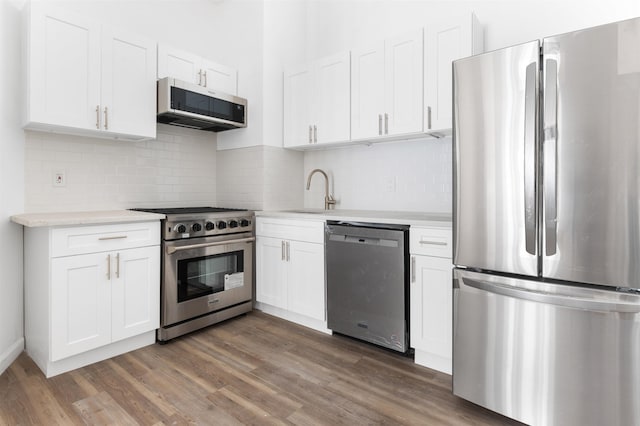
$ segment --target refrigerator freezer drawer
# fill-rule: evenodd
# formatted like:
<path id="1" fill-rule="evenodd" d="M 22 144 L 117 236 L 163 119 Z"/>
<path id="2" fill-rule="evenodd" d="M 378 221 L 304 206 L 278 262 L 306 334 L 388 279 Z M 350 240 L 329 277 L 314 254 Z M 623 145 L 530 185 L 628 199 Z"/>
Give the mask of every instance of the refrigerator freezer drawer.
<path id="1" fill-rule="evenodd" d="M 618 292 L 536 282 L 459 270 L 454 270 L 454 335 L 453 386 L 454 394 L 480 405 L 526 423 L 538 425 L 621 425 L 640 424 L 640 304 L 640 296 Z"/>

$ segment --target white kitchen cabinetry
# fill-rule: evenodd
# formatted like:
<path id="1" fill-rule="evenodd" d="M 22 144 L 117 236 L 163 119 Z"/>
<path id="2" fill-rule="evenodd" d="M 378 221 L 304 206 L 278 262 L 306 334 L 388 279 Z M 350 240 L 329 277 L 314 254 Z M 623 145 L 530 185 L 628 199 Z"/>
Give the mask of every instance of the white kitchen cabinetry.
<path id="1" fill-rule="evenodd" d="M 256 221 L 256 308 L 273 315 L 322 331 L 326 332 L 325 305 L 324 242 L 324 221 L 312 221 L 259 217 Z"/>
<path id="2" fill-rule="evenodd" d="M 422 113 L 423 74 L 422 69 L 423 41 L 422 30 L 416 30 L 352 52 L 351 113 L 351 136 L 352 140 L 382 138 L 390 136 L 423 132 Z"/>
<path id="3" fill-rule="evenodd" d="M 48 377 L 120 354 L 155 342 L 155 331 L 159 325 L 159 304 L 160 272 L 159 221 L 116 224 L 48 228 L 25 228 L 25 336 L 27 352 Z"/>
<path id="4" fill-rule="evenodd" d="M 415 349 L 415 363 L 449 374 L 452 372 L 452 265 L 451 228 L 424 228 L 410 227 L 411 274 L 410 303 L 410 346 Z"/>
<path id="5" fill-rule="evenodd" d="M 424 74 L 425 132 L 449 131 L 452 127 L 452 61 L 483 52 L 484 41 L 483 32 L 474 14 L 451 18 L 440 19 L 429 24 L 424 30 Z"/>
<path id="6" fill-rule="evenodd" d="M 182 50 L 163 44 L 158 44 L 158 66 L 157 70 L 158 78 L 170 77 L 189 82 L 211 89 L 234 95 L 237 95 L 237 70 L 233 68 L 223 65 Z"/>
<path id="7" fill-rule="evenodd" d="M 25 127 L 29 129 L 121 139 L 138 140 L 156 138 L 156 44 L 152 40 L 97 24 L 89 20 L 67 14 L 40 2 L 32 2 L 26 8 L 27 20 L 26 43 L 27 55 L 27 95 Z"/>
<path id="8" fill-rule="evenodd" d="M 348 51 L 323 58 L 312 63 L 290 68 L 284 72 L 284 147 L 300 147 L 348 141 L 350 137 L 350 56 Z"/>

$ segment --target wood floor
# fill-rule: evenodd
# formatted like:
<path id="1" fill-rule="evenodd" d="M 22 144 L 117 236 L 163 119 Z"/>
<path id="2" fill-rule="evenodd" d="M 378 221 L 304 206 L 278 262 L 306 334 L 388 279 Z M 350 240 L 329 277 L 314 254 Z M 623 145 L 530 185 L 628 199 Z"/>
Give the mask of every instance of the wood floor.
<path id="1" fill-rule="evenodd" d="M 217 425 L 254 424 L 339 425 L 401 424 L 414 425 L 493 425 L 518 423 L 452 396 L 450 376 L 416 365 L 408 358 L 341 336 L 328 336 L 256 311 L 180 338 L 165 345 L 157 344 L 48 379 L 47 379 L 24 352 L 0 377 L 0 425 L 106 424 L 117 425 L 134 424 L 149 425 L 190 424 Z"/>

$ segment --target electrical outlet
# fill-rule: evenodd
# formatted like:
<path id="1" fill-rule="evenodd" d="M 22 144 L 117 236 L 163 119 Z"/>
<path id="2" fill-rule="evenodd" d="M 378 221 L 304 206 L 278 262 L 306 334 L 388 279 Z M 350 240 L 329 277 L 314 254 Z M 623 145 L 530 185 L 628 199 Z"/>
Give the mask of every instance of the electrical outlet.
<path id="1" fill-rule="evenodd" d="M 388 193 L 392 192 L 396 192 L 396 177 L 394 176 L 388 176 L 383 178 L 383 192 Z"/>
<path id="2" fill-rule="evenodd" d="M 57 171 L 53 173 L 53 186 L 56 187 L 62 187 L 66 186 L 66 176 L 64 171 Z"/>

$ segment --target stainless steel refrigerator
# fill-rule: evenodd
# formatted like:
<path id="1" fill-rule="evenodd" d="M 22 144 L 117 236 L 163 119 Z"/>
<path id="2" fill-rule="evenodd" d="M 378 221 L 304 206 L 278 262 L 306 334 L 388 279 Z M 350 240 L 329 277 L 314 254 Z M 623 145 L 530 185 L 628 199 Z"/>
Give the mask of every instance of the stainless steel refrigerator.
<path id="1" fill-rule="evenodd" d="M 515 419 L 534 425 L 640 425 L 640 18 L 550 37 L 453 62 L 454 122 L 454 321 L 453 394 Z"/>

